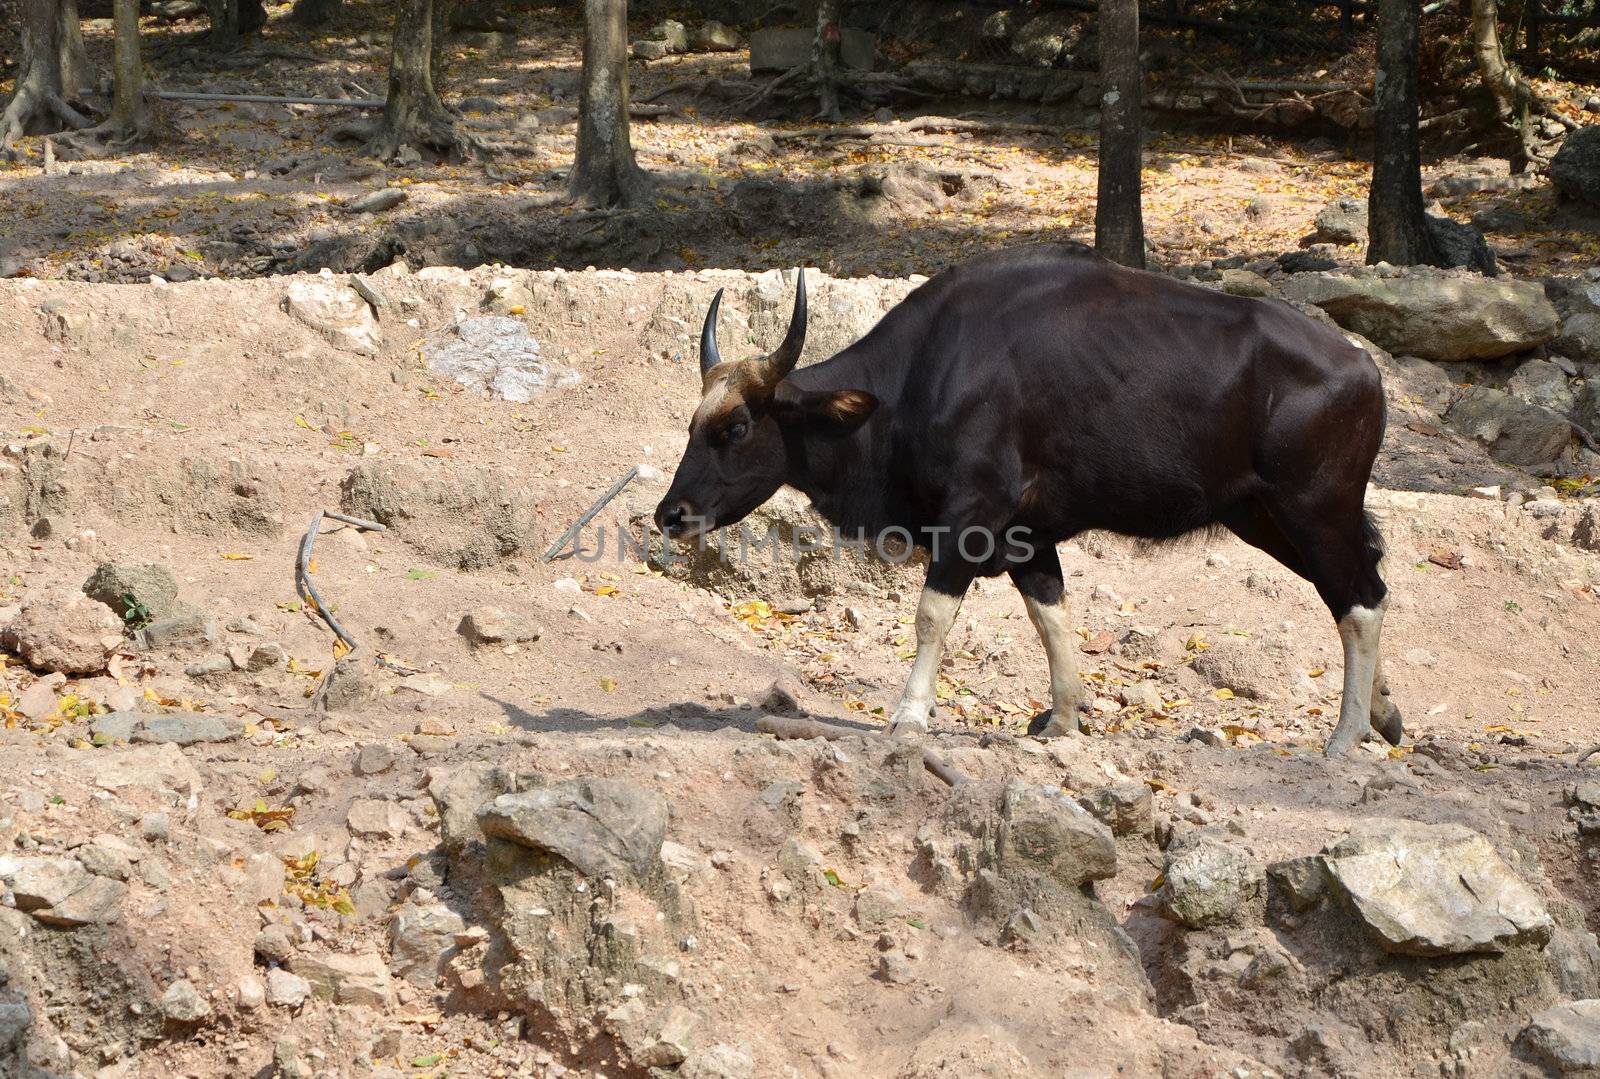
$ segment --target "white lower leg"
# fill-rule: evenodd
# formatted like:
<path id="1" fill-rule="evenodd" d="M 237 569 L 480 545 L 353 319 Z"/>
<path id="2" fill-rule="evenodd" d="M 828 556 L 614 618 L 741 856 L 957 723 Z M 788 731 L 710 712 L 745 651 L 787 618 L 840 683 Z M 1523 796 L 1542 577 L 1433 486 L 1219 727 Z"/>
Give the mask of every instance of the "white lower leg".
<path id="1" fill-rule="evenodd" d="M 891 719 L 890 732 L 893 736 L 927 732 L 929 718 L 934 708 L 937 675 L 946 636 L 960 608 L 962 597 L 949 595 L 925 587 L 920 596 L 916 618 L 917 653 L 901 699 Z"/>
<path id="2" fill-rule="evenodd" d="M 1338 724 L 1324 751 L 1329 756 L 1344 754 L 1359 744 L 1370 729 L 1375 690 L 1379 677 L 1379 649 L 1385 603 L 1375 608 L 1353 607 L 1338 623 L 1344 658 L 1343 693 Z"/>
<path id="3" fill-rule="evenodd" d="M 1050 677 L 1052 712 L 1052 720 L 1041 733 L 1052 734 L 1066 733 L 1078 730 L 1077 711 L 1080 689 L 1077 659 L 1077 639 L 1070 622 L 1069 612 L 1064 598 L 1056 604 L 1044 604 L 1024 595 L 1024 601 L 1029 617 L 1040 636 L 1046 654 Z"/>

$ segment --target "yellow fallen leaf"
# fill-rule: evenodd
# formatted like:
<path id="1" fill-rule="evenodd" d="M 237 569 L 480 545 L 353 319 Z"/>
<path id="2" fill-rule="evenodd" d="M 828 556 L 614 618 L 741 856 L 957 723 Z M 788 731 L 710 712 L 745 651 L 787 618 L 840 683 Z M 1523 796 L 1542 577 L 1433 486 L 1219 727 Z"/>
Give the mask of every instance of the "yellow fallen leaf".
<path id="1" fill-rule="evenodd" d="M 313 429 L 311 424 L 304 419 L 303 416 L 297 415 L 294 418 L 294 422 L 296 426 L 309 430 Z"/>
<path id="2" fill-rule="evenodd" d="M 224 552 L 219 556 L 225 560 L 240 561 L 253 560 L 253 556 L 248 554 L 233 552 Z"/>
<path id="3" fill-rule="evenodd" d="M 1216 699 L 1223 700 L 1229 700 L 1234 698 L 1235 694 L 1230 688 L 1216 688 L 1213 694 Z"/>
<path id="4" fill-rule="evenodd" d="M 1324 667 L 1317 667 L 1307 671 L 1308 677 L 1315 678 L 1320 677 L 1327 672 Z"/>
<path id="5" fill-rule="evenodd" d="M 598 679 L 598 684 L 603 691 L 609 693 L 615 691 L 617 684 L 614 678 L 603 676 Z"/>
<path id="6" fill-rule="evenodd" d="M 342 638 L 336 638 L 333 645 L 333 653 L 335 660 L 340 659 L 349 654 L 352 650 L 350 645 L 345 642 Z"/>
<path id="7" fill-rule="evenodd" d="M 594 594 L 598 596 L 609 596 L 618 594 L 619 590 L 615 585 L 606 584 L 596 588 Z"/>

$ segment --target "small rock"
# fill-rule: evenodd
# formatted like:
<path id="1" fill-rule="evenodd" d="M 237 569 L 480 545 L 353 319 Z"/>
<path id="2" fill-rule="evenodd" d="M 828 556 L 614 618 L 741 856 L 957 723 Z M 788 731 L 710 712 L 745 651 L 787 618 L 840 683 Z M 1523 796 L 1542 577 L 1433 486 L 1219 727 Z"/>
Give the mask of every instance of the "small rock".
<path id="1" fill-rule="evenodd" d="M 265 986 L 261 979 L 252 973 L 241 978 L 237 986 L 237 1005 L 240 1010 L 251 1011 L 258 1009 L 265 1003 Z"/>
<path id="2" fill-rule="evenodd" d="M 181 612 L 177 598 L 179 586 L 171 571 L 159 564 L 131 565 L 105 562 L 100 564 L 82 586 L 82 591 L 90 598 L 104 604 L 119 621 L 133 623 L 136 627 L 145 623 L 169 619 Z"/>
<path id="3" fill-rule="evenodd" d="M 405 833 L 409 818 L 405 810 L 395 802 L 381 799 L 358 799 L 351 806 L 347 816 L 348 829 L 355 835 L 388 839 L 396 838 Z"/>
<path id="4" fill-rule="evenodd" d="M 143 717 L 143 724 L 132 732 L 131 741 L 139 743 L 168 743 L 180 746 L 187 746 L 202 743 L 217 743 L 237 740 L 243 736 L 243 725 L 237 721 L 214 715 L 189 712 L 174 712 Z"/>
<path id="5" fill-rule="evenodd" d="M 38 680 L 20 695 L 16 702 L 16 710 L 28 719 L 35 720 L 41 719 L 55 711 L 57 698 L 56 688 L 65 681 L 65 675 L 57 673 Z"/>
<path id="6" fill-rule="evenodd" d="M 800 715 L 802 709 L 792 686 L 782 678 L 771 683 L 759 706 L 767 713 L 784 716 Z"/>
<path id="7" fill-rule="evenodd" d="M 243 867 L 244 880 L 242 890 L 244 898 L 254 904 L 278 901 L 283 894 L 286 881 L 286 868 L 282 860 L 275 854 L 268 852 L 258 852 L 246 858 Z"/>
<path id="8" fill-rule="evenodd" d="M 356 955 L 333 954 L 324 956 L 300 954 L 292 959 L 293 972 L 307 980 L 314 996 L 347 1005 L 362 1005 L 382 1009 L 391 1006 L 395 999 L 387 966 L 375 951 Z"/>
<path id="9" fill-rule="evenodd" d="M 430 990 L 434 987 L 442 966 L 454 949 L 456 937 L 467 929 L 460 915 L 442 903 L 418 904 L 409 900 L 395 912 L 389 927 L 390 950 L 396 971 L 402 978 L 421 989 Z"/>
<path id="10" fill-rule="evenodd" d="M 187 677 L 198 679 L 212 678 L 230 673 L 235 669 L 232 661 L 227 655 L 220 653 L 214 653 L 202 657 L 197 661 L 186 666 L 184 672 Z"/>
<path id="11" fill-rule="evenodd" d="M 148 842 L 165 842 L 170 836 L 170 821 L 166 813 L 147 813 L 140 818 L 139 823 L 141 834 Z"/>
<path id="12" fill-rule="evenodd" d="M 507 641 L 521 643 L 539 640 L 543 630 L 536 626 L 519 624 L 518 620 L 501 608 L 486 606 L 477 608 L 467 614 L 459 624 L 457 632 L 475 645 L 501 644 Z"/>
<path id="13" fill-rule="evenodd" d="M 289 657 L 284 647 L 276 642 L 269 641 L 258 645 L 250 652 L 243 668 L 250 672 L 259 672 L 286 666 Z"/>
<path id="14" fill-rule="evenodd" d="M 282 965 L 287 964 L 293 953 L 294 947 L 288 930 L 283 924 L 271 924 L 263 928 L 256 936 L 253 943 L 253 954 L 264 963 Z"/>
<path id="15" fill-rule="evenodd" d="M 1519 1047 L 1529 1056 L 1560 1074 L 1576 1074 L 1593 1075 L 1600 1071 L 1600 999 L 1589 999 L 1554 1006 L 1534 1015 L 1518 1039 Z"/>
<path id="16" fill-rule="evenodd" d="M 648 61 L 658 60 L 666 56 L 669 51 L 665 42 L 645 40 L 633 42 L 631 49 L 632 56 L 637 59 Z"/>
<path id="17" fill-rule="evenodd" d="M 1128 782 L 1100 788 L 1080 798 L 1078 802 L 1118 836 L 1136 834 L 1149 836 L 1153 828 L 1153 794 L 1151 788 L 1143 782 Z"/>
<path id="18" fill-rule="evenodd" d="M 328 674 L 323 700 L 324 706 L 330 711 L 340 711 L 356 709 L 376 699 L 377 689 L 364 663 L 357 656 L 346 656 L 336 662 L 332 670 Z"/>
<path id="19" fill-rule="evenodd" d="M 1164 705 L 1159 685 L 1153 679 L 1143 679 L 1130 685 L 1123 687 L 1120 694 L 1121 702 L 1125 707 L 1139 707 L 1150 713 L 1162 712 Z"/>
<path id="20" fill-rule="evenodd" d="M 686 27 L 682 22 L 672 19 L 664 19 L 651 27 L 647 39 L 661 42 L 669 53 L 682 53 L 688 49 L 688 36 Z"/>
<path id="21" fill-rule="evenodd" d="M 114 848 L 95 844 L 85 844 L 75 852 L 78 859 L 90 873 L 120 881 L 127 881 L 132 873 L 132 864 L 127 854 Z"/>
<path id="22" fill-rule="evenodd" d="M 899 924 L 905 916 L 905 899 L 897 890 L 886 885 L 876 884 L 862 889 L 856 896 L 854 913 L 858 925 L 867 930 L 881 930 Z"/>
<path id="23" fill-rule="evenodd" d="M 361 747 L 357 754 L 354 769 L 356 775 L 367 776 L 381 774 L 390 770 L 395 764 L 395 754 L 388 746 L 376 743 L 369 743 Z"/>
<path id="24" fill-rule="evenodd" d="M 1031 909 L 1024 907 L 1013 913 L 1007 920 L 1002 929 L 1002 939 L 1008 942 L 1025 942 L 1037 938 L 1042 931 L 1043 926 L 1039 918 Z"/>
<path id="25" fill-rule="evenodd" d="M 92 740 L 99 745 L 130 742 L 135 732 L 142 726 L 146 716 L 140 713 L 129 711 L 116 711 L 97 717 L 91 725 L 90 731 Z"/>
<path id="26" fill-rule="evenodd" d="M 371 308 L 357 292 L 328 278 L 293 278 L 288 287 L 285 307 L 290 315 L 321 334 L 337 348 L 362 355 L 372 356 L 378 354 L 382 341 L 382 334 Z"/>
<path id="27" fill-rule="evenodd" d="M 1203 833 L 1177 841 L 1168 848 L 1164 873 L 1165 880 L 1157 895 L 1158 908 L 1163 915 L 1192 929 L 1200 929 L 1226 925 L 1249 925 L 1259 920 L 1264 900 L 1265 873 L 1262 866 L 1240 847 Z"/>
<path id="28" fill-rule="evenodd" d="M 298 1008 L 311 996 L 312 991 L 310 983 L 304 978 L 280 968 L 275 968 L 267 972 L 266 979 L 266 999 L 269 1004 L 279 1007 Z"/>
<path id="29" fill-rule="evenodd" d="M 49 924 L 70 927 L 117 922 L 122 917 L 121 905 L 128 892 L 128 884 L 105 877 L 91 876 L 87 884 L 57 904 L 33 912 L 36 919 Z"/>
<path id="30" fill-rule="evenodd" d="M 366 194 L 343 204 L 342 209 L 351 214 L 382 212 L 396 207 L 407 199 L 408 193 L 402 188 L 386 188 Z"/>
<path id="31" fill-rule="evenodd" d="M 0 879 L 13 894 L 16 909 L 32 911 L 62 903 L 71 895 L 89 884 L 91 876 L 81 862 L 74 858 L 54 857 L 15 857 L 0 855 Z"/>
<path id="32" fill-rule="evenodd" d="M 1366 244 L 1368 240 L 1368 206 L 1364 198 L 1338 198 L 1325 206 L 1317 215 L 1315 221 L 1315 241 L 1339 245 Z"/>
<path id="33" fill-rule="evenodd" d="M 37 519 L 30 529 L 30 534 L 34 539 L 42 541 L 53 539 L 63 539 L 71 534 L 71 524 L 65 517 L 46 515 Z"/>
<path id="34" fill-rule="evenodd" d="M 169 1022 L 182 1025 L 192 1025 L 202 1022 L 210 1016 L 212 1010 L 209 1004 L 192 983 L 187 980 L 180 980 L 169 986 L 160 999 L 161 1012 Z"/>
<path id="35" fill-rule="evenodd" d="M 150 650 L 174 650 L 204 647 L 215 642 L 218 637 L 215 621 L 199 613 L 189 613 L 152 623 L 140 631 L 140 638 Z"/>
<path id="36" fill-rule="evenodd" d="M 881 979 L 892 984 L 908 984 L 915 981 L 915 973 L 910 961 L 902 951 L 890 950 L 881 954 L 879 958 L 878 974 Z"/>
<path id="37" fill-rule="evenodd" d="M 123 644 L 122 624 L 108 609 L 79 592 L 57 589 L 32 595 L 0 633 L 0 647 L 13 653 L 34 670 L 67 674 L 97 674 L 104 671 L 110 658 Z"/>

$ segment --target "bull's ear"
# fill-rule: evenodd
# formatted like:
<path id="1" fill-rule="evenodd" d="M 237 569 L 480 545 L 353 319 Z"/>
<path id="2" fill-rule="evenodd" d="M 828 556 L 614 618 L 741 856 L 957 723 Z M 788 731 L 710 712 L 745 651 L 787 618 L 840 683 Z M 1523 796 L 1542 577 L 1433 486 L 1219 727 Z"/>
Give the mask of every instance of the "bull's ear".
<path id="1" fill-rule="evenodd" d="M 806 422 L 826 426 L 843 433 L 855 430 L 875 412 L 879 404 L 878 397 L 865 391 L 851 389 L 832 391 L 801 391 L 786 382 L 780 384 L 773 396 L 773 411 L 782 422 Z"/>

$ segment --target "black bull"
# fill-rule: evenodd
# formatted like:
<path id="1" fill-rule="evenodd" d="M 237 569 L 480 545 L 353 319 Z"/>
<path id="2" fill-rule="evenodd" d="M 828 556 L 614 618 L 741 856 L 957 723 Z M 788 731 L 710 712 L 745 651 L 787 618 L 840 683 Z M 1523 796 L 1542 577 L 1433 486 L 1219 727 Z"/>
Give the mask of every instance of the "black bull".
<path id="1" fill-rule="evenodd" d="M 1402 726 L 1383 679 L 1378 642 L 1388 593 L 1381 575 L 1382 542 L 1363 510 L 1364 494 L 1386 423 L 1381 377 L 1372 359 L 1333 330 L 1279 302 L 1240 298 L 1112 264 L 1078 244 L 1047 244 L 989 253 L 938 274 L 893 308 L 864 338 L 824 362 L 796 370 L 807 319 L 802 275 L 789 334 L 776 352 L 762 359 L 723 362 L 717 349 L 715 300 L 702 335 L 703 400 L 691 424 L 687 450 L 655 520 L 669 537 L 682 538 L 738 521 L 787 483 L 846 534 L 905 530 L 930 556 L 917 616 L 917 657 L 891 728 L 899 735 L 926 731 L 944 638 L 974 577 L 1010 574 L 1045 645 L 1052 685 L 1052 711 L 1035 719 L 1031 732 L 1054 735 L 1078 729 L 1077 641 L 1067 615 L 1057 543 L 1093 528 L 1159 541 L 1220 524 L 1313 584 L 1336 620 L 1346 661 L 1340 718 L 1326 751 L 1345 753 L 1373 729 L 1398 742 Z"/>

